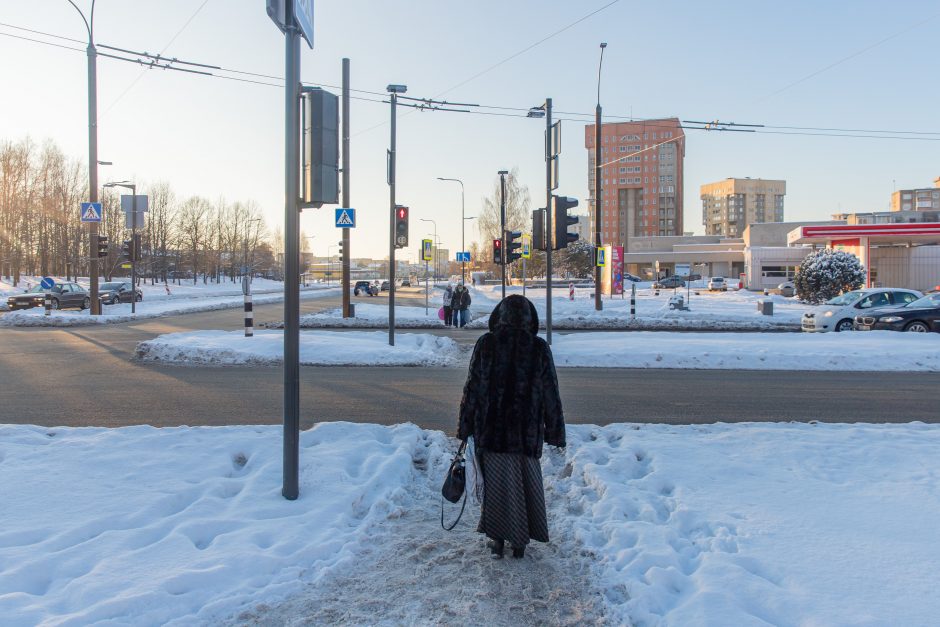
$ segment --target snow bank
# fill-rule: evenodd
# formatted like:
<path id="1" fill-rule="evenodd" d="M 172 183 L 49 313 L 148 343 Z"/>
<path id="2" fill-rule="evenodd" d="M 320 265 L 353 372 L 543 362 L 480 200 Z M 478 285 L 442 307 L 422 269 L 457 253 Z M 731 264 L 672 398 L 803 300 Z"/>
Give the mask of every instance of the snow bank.
<path id="1" fill-rule="evenodd" d="M 453 534 L 439 529 L 438 490 L 453 442 L 415 427 L 327 423 L 301 434 L 300 499 L 290 502 L 281 497 L 281 427 L 248 427 L 79 429 L 0 425 L 0 617 L 13 627 L 41 624 L 268 624 L 333 622 L 413 624 L 472 623 L 487 614 L 490 625 L 518 625 L 517 609 L 545 624 L 723 625 L 931 625 L 940 611 L 935 582 L 939 558 L 936 453 L 940 448 L 940 425 L 757 424 L 569 426 L 567 451 L 547 450 L 542 459 L 552 544 L 531 544 L 524 560 L 491 561 L 474 529 L 478 513 L 472 505 Z"/>
<path id="2" fill-rule="evenodd" d="M 796 370 L 881 371 L 940 371 L 940 334 L 909 334 L 887 331 L 857 332 L 819 334 L 761 333 L 678 333 L 641 331 L 637 332 L 603 332 L 553 335 L 552 351 L 557 367 L 585 367 Z"/>
<path id="3" fill-rule="evenodd" d="M 453 339 L 425 334 L 403 334 L 396 336 L 396 346 L 389 346 L 387 333 L 381 332 L 304 332 L 300 334 L 300 364 L 305 365 L 441 366 L 454 365 L 463 352 Z M 283 333 L 279 331 L 256 331 L 253 337 L 245 337 L 243 331 L 195 331 L 160 335 L 154 339 L 138 343 L 135 355 L 142 360 L 204 365 L 277 364 L 283 361 Z"/>
<path id="4" fill-rule="evenodd" d="M 136 303 L 136 313 L 131 314 L 131 303 L 126 303 L 102 306 L 102 315 L 94 316 L 87 310 L 63 310 L 53 311 L 47 317 L 43 308 L 12 311 L 0 316 L 0 326 L 47 326 L 66 327 L 116 323 L 183 314 L 243 307 L 243 297 L 239 289 L 239 296 L 196 296 L 165 298 L 150 301 L 146 295 L 141 302 Z M 325 297 L 340 294 L 340 288 L 317 287 L 302 288 L 301 299 Z M 253 295 L 253 304 L 264 304 L 282 302 L 284 298 L 282 291 L 274 294 Z"/>
<path id="5" fill-rule="evenodd" d="M 441 437 L 408 425 L 389 427 L 332 423 L 301 433 L 300 498 L 292 503 L 282 498 L 282 439 L 278 427 L 67 429 L 0 426 L 0 454 L 4 478 L 0 489 L 0 614 L 5 625 L 66 624 L 190 625 L 212 623 L 237 611 L 247 600 L 262 597 L 282 598 L 319 579 L 335 566 L 354 558 L 372 527 L 399 515 L 396 503 L 416 475 L 415 458 L 425 458 Z"/>
<path id="6" fill-rule="evenodd" d="M 355 303 L 355 318 L 342 318 L 342 308 L 334 308 L 311 314 L 306 314 L 300 317 L 300 328 L 388 328 L 388 306 L 362 303 Z M 424 307 L 404 306 L 395 305 L 395 322 L 396 328 L 438 328 L 443 327 L 443 322 L 438 315 L 440 305 L 434 306 L 432 302 L 426 311 Z M 283 320 L 272 323 L 268 323 L 266 328 L 283 328 Z"/>

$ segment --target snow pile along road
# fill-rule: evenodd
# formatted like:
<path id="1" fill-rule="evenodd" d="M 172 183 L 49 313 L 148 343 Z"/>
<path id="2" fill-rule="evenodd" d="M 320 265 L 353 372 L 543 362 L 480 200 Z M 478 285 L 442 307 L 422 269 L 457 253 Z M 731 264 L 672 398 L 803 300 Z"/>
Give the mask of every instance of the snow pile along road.
<path id="1" fill-rule="evenodd" d="M 342 318 L 342 308 L 335 308 L 311 314 L 306 314 L 300 317 L 300 328 L 388 328 L 388 306 L 360 303 L 355 303 L 355 318 Z M 401 306 L 395 306 L 395 328 L 440 328 L 444 326 L 438 315 L 439 306 L 429 306 L 426 313 L 425 307 Z M 267 328 L 283 328 L 283 321 L 266 324 Z"/>
<path id="2" fill-rule="evenodd" d="M 679 333 L 641 332 L 603 332 L 554 335 L 552 349 L 556 366 L 651 368 L 796 370 L 886 371 L 940 371 L 940 334 L 916 334 L 882 331 L 815 334 L 735 333 Z"/>
<path id="3" fill-rule="evenodd" d="M 389 346 L 387 332 L 317 332 L 311 331 L 300 333 L 300 364 L 306 365 L 445 366 L 454 365 L 463 353 L 460 346 L 450 338 L 423 334 L 401 334 L 396 337 L 396 346 Z M 143 360 L 187 364 L 215 365 L 276 364 L 283 362 L 283 333 L 279 331 L 256 331 L 253 337 L 245 337 L 243 331 L 196 331 L 167 334 L 139 343 L 136 350 L 136 357 Z"/>
<path id="4" fill-rule="evenodd" d="M 41 624 L 459 624 L 516 625 L 525 624 L 744 625 L 932 625 L 940 613 L 940 595 L 936 595 L 937 536 L 940 426 L 915 423 L 904 425 L 766 424 L 570 426 L 567 451 L 547 449 L 542 459 L 552 543 L 530 545 L 523 560 L 492 561 L 475 529 L 479 510 L 471 504 L 454 533 L 440 530 L 439 488 L 455 442 L 416 427 L 326 423 L 301 434 L 300 499 L 288 502 L 281 495 L 281 428 L 259 427 L 75 429 L 0 425 L 0 617 L 13 627 Z"/>

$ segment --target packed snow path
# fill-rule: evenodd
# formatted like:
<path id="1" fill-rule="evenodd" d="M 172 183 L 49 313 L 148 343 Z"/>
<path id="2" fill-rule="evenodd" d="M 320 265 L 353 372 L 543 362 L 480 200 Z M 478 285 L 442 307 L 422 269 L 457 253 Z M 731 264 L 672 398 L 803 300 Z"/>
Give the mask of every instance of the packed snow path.
<path id="1" fill-rule="evenodd" d="M 504 560 L 491 558 L 483 535 L 475 532 L 480 510 L 469 501 L 461 521 L 451 533 L 443 530 L 440 524 L 440 478 L 446 474 L 446 466 L 432 459 L 415 458 L 415 467 L 420 470 L 428 469 L 402 504 L 400 516 L 373 530 L 355 560 L 321 583 L 307 586 L 303 593 L 283 604 L 272 607 L 264 605 L 238 615 L 235 626 L 348 624 L 355 625 L 454 624 L 469 622 L 494 626 L 543 625 L 606 625 L 603 594 L 593 587 L 589 553 L 574 540 L 570 531 L 562 528 L 572 506 L 553 486 L 566 486 L 571 480 L 571 466 L 566 466 L 562 453 L 545 451 L 543 469 L 548 489 L 546 493 L 551 543 L 531 543 L 523 559 L 513 559 L 508 545 Z M 445 517 L 450 525 L 460 508 L 445 502 Z"/>

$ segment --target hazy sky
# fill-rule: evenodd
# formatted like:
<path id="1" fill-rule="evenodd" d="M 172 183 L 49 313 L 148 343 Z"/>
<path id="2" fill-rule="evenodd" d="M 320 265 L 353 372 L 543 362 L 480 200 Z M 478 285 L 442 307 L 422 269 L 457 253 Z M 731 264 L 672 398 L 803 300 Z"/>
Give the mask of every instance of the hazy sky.
<path id="1" fill-rule="evenodd" d="M 557 111 L 588 114 L 564 117 L 560 193 L 580 198 L 586 212 L 587 164 L 583 125 L 594 113 L 599 42 L 606 41 L 601 94 L 605 115 L 729 121 L 780 126 L 921 132 L 911 140 L 687 131 L 685 230 L 702 233 L 699 185 L 731 176 L 787 179 L 786 219 L 826 219 L 832 212 L 885 210 L 893 188 L 930 186 L 940 167 L 940 124 L 937 120 L 940 4 L 926 1 L 650 2 L 597 0 L 569 1 L 320 0 L 316 6 L 316 48 L 302 48 L 302 80 L 339 86 L 342 57 L 351 58 L 353 89 L 383 93 L 388 83 L 406 83 L 409 95 L 524 109 L 552 97 Z M 101 58 L 98 66 L 99 158 L 115 164 L 100 169 L 100 180 L 169 181 L 178 194 L 258 201 L 271 227 L 283 221 L 283 88 L 152 69 Z M 435 180 L 437 176 L 460 178 L 466 183 L 466 215 L 476 215 L 499 170 L 517 167 L 536 207 L 544 204 L 543 123 L 510 110 L 508 116 L 399 110 L 397 200 L 412 207 L 411 256 L 431 227 L 417 218 L 435 218 L 442 245 L 456 252 L 460 242 L 460 186 Z M 282 77 L 284 66 L 284 38 L 265 14 L 265 0 L 99 0 L 95 7 L 96 42 L 239 70 Z M 50 41 L 83 50 L 73 51 L 0 36 L 2 92 L 0 139 L 52 138 L 71 156 L 87 158 L 86 59 L 82 45 L 0 26 L 0 32 Z M 385 256 L 388 242 L 388 190 L 385 179 L 389 105 L 365 100 L 352 101 L 352 203 L 359 215 L 352 245 L 353 256 Z M 65 0 L 0 2 L 0 22 L 85 41 L 82 19 Z M 305 211 L 300 221 L 319 255 L 339 239 L 331 207 Z M 606 5 L 603 10 L 472 80 L 464 82 Z M 468 222 L 467 242 L 480 238 L 472 221 Z M 380 101 L 382 97 L 356 92 L 357 97 Z M 91 0 L 75 0 L 86 9 Z"/>

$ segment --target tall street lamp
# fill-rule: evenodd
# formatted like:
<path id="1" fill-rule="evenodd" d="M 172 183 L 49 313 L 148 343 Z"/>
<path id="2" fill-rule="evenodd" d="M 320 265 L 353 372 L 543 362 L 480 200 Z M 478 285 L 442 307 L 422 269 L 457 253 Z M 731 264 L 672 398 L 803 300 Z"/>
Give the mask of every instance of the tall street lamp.
<path id="1" fill-rule="evenodd" d="M 595 247 L 599 250 L 602 245 L 601 230 L 602 207 L 603 201 L 601 169 L 602 108 L 600 102 L 600 90 L 601 72 L 604 50 L 608 44 L 603 41 L 600 45 L 600 59 L 598 68 L 597 99 L 595 118 L 595 206 Z M 595 263 L 595 308 L 598 312 L 602 309 L 601 290 L 601 267 Z"/>
<path id="2" fill-rule="evenodd" d="M 434 226 L 434 247 L 435 251 L 434 258 L 434 270 L 435 280 L 437 280 L 438 273 L 439 269 L 438 266 L 439 250 L 439 246 L 437 236 L 437 232 L 436 221 L 432 219 L 418 219 L 421 221 L 431 222 Z"/>
<path id="3" fill-rule="evenodd" d="M 126 181 L 119 182 L 109 182 L 103 185 L 104 188 L 122 187 L 131 191 L 132 197 L 132 238 L 131 255 L 132 295 L 131 301 L 132 309 L 132 314 L 136 312 L 136 260 L 140 253 L 137 238 L 137 203 L 136 184 Z M 93 292 L 91 297 L 97 300 L 97 293 Z"/>
<path id="4" fill-rule="evenodd" d="M 462 180 L 456 178 L 436 177 L 442 181 L 447 181 L 458 182 L 461 187 L 461 212 L 462 218 L 461 241 L 461 251 L 462 253 L 466 251 L 465 242 L 465 223 L 468 218 L 464 217 L 465 207 L 465 195 L 464 184 Z M 466 285 L 466 263 L 462 261 L 461 264 L 461 281 Z"/>
<path id="5" fill-rule="evenodd" d="M 500 248 L 502 252 L 501 267 L 502 298 L 505 299 L 506 295 L 506 267 L 507 263 L 506 240 L 505 236 L 506 224 L 505 177 L 510 173 L 506 170 L 502 170 L 497 173 L 500 177 L 501 194 L 500 199 L 500 222 L 501 226 L 500 233 L 500 238 L 502 241 Z"/>

